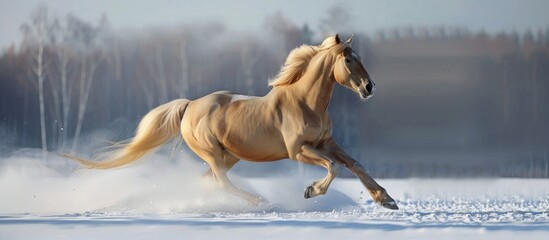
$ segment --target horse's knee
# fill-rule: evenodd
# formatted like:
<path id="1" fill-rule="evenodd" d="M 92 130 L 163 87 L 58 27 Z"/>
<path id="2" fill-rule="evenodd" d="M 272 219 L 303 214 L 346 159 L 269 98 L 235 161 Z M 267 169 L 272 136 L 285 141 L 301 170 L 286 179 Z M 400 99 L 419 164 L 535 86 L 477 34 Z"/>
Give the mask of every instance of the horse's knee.
<path id="1" fill-rule="evenodd" d="M 340 168 L 341 165 L 337 163 L 333 162 L 332 161 L 327 169 L 329 174 L 332 175 L 333 175 L 333 177 L 337 176 L 339 174 Z"/>

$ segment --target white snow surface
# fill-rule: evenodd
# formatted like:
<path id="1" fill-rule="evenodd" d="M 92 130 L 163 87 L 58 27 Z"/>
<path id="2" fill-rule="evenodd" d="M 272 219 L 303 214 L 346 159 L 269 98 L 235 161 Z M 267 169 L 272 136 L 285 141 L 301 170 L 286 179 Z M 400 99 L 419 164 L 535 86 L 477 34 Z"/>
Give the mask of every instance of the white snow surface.
<path id="1" fill-rule="evenodd" d="M 233 195 L 218 189 L 212 182 L 200 176 L 208 168 L 190 156 L 183 156 L 181 161 L 174 161 L 163 155 L 154 155 L 136 165 L 127 168 L 105 171 L 75 170 L 76 166 L 70 161 L 49 155 L 45 157 L 33 151 L 22 151 L 0 161 L 0 239 L 215 239 L 352 239 L 372 237 L 384 239 L 517 239 L 549 239 L 549 179 L 376 179 L 398 203 L 400 210 L 387 210 L 372 202 L 371 198 L 358 179 L 336 179 L 326 195 L 308 199 L 303 198 L 303 188 L 324 176 L 324 171 L 313 169 L 297 174 L 266 174 L 260 178 L 244 178 L 233 173 L 229 176 L 237 186 L 262 196 L 267 202 L 259 206 L 253 206 Z"/>

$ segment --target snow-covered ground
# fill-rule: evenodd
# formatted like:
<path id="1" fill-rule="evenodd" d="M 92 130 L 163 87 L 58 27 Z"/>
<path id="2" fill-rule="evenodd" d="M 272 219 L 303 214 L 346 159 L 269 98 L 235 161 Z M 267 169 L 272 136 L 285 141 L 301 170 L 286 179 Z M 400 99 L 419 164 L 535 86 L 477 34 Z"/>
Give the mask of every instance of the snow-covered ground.
<path id="1" fill-rule="evenodd" d="M 547 239 L 549 235 L 549 179 L 381 179 L 377 180 L 398 202 L 400 210 L 394 211 L 384 209 L 373 202 L 357 179 L 336 179 L 327 195 L 307 200 L 303 199 L 303 189 L 313 181 L 323 176 L 323 171 L 310 170 L 300 174 L 267 174 L 260 178 L 245 178 L 234 174 L 230 175 L 236 185 L 263 196 L 268 202 L 260 206 L 253 206 L 227 193 L 218 190 L 199 175 L 207 168 L 197 161 L 170 162 L 159 155 L 151 156 L 149 161 L 124 169 L 108 171 L 81 171 L 74 173 L 74 164 L 48 155 L 48 161 L 41 160 L 41 156 L 31 152 L 0 160 L 0 239 L 224 239 L 352 239 L 374 237 L 385 239 Z"/>

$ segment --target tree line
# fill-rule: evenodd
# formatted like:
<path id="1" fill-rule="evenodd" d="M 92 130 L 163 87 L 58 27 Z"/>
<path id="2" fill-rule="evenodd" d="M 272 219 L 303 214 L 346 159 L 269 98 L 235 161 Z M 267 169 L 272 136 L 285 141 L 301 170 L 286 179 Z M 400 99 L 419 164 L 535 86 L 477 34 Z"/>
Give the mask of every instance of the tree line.
<path id="1" fill-rule="evenodd" d="M 330 108 L 333 117 L 335 138 L 356 156 L 368 156 L 369 165 L 383 174 L 390 165 L 399 166 L 399 170 L 385 175 L 425 175 L 424 171 L 413 171 L 413 166 L 425 164 L 425 155 L 410 153 L 437 148 L 449 153 L 482 149 L 513 150 L 511 154 L 498 159 L 516 158 L 509 167 L 532 169 L 531 176 L 547 176 L 547 147 L 549 143 L 549 110 L 544 106 L 548 102 L 549 52 L 549 30 L 489 34 L 481 32 L 474 33 L 462 28 L 436 27 L 406 27 L 384 30 L 369 34 L 347 27 L 351 19 L 342 8 L 329 8 L 324 19 L 320 19 L 318 30 L 307 24 L 300 26 L 287 19 L 281 12 L 265 18 L 262 33 L 237 33 L 229 30 L 221 23 L 213 21 L 195 25 L 149 29 L 145 31 L 114 31 L 105 15 L 96 22 L 88 22 L 74 15 L 52 16 L 45 5 L 36 9 L 21 29 L 23 36 L 22 42 L 3 51 L 0 57 L 0 151 L 13 147 L 38 147 L 50 151 L 77 151 L 83 148 L 82 137 L 99 129 L 115 129 L 117 141 L 131 136 L 135 125 L 145 113 L 156 106 L 176 98 L 193 99 L 218 90 L 228 90 L 243 94 L 262 95 L 269 91 L 267 80 L 275 76 L 290 50 L 303 44 L 317 44 L 329 34 L 343 30 L 342 34 L 355 34 L 353 47 L 364 59 L 365 65 L 378 84 L 378 92 L 372 101 L 362 104 L 357 97 L 342 88 L 337 88 Z M 511 170 L 494 170 L 488 165 L 479 167 L 481 173 L 513 175 Z M 452 169 L 451 165 L 442 162 L 440 169 Z M 414 136 L 419 129 L 425 130 Z"/>

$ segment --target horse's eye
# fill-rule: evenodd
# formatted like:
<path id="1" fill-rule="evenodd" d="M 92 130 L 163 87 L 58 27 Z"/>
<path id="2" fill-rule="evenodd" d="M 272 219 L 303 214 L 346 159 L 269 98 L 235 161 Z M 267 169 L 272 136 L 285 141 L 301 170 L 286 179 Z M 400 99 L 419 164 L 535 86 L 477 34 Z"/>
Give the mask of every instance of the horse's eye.
<path id="1" fill-rule="evenodd" d="M 352 61 L 350 59 L 346 58 L 345 61 L 346 63 L 350 63 Z"/>

